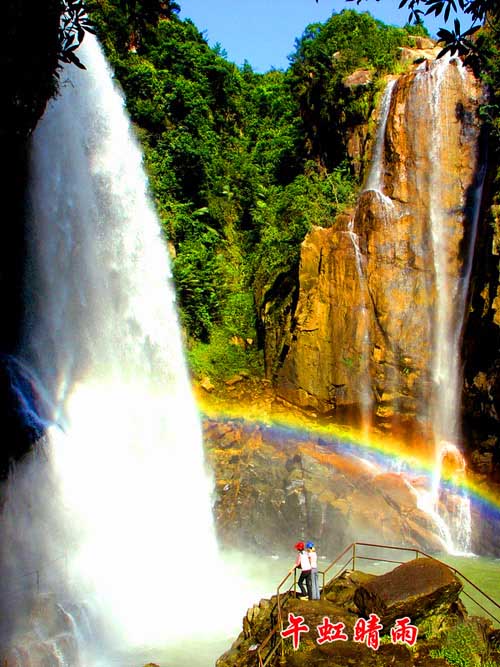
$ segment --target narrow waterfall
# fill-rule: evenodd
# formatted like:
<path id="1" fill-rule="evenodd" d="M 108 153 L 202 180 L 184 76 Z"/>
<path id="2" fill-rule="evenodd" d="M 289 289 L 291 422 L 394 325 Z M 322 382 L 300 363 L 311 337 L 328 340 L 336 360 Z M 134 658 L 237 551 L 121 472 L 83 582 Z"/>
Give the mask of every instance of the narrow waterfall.
<path id="1" fill-rule="evenodd" d="M 369 319 L 370 321 L 370 309 L 368 289 L 366 274 L 365 261 L 359 245 L 359 237 L 354 231 L 354 217 L 349 221 L 347 233 L 352 243 L 355 256 L 355 262 L 359 285 L 360 292 L 362 295 L 362 299 L 359 316 L 362 331 L 360 352 L 362 368 L 359 390 L 361 429 L 365 436 L 369 436 L 369 431 L 372 425 L 373 417 L 373 406 L 374 402 L 370 379 L 369 368 L 369 362 L 371 347 Z"/>
<path id="2" fill-rule="evenodd" d="M 470 551 L 471 533 L 470 500 L 460 484 L 465 474 L 465 462 L 460 450 L 461 433 L 460 428 L 461 361 L 460 344 L 465 313 L 476 233 L 483 178 L 480 172 L 473 189 L 472 202 L 462 202 L 464 211 L 468 205 L 473 209 L 468 221 L 469 229 L 464 229 L 462 237 L 458 237 L 454 217 L 450 213 L 446 195 L 449 166 L 446 161 L 447 139 L 446 129 L 456 123 L 456 110 L 451 114 L 448 106 L 441 102 L 449 67 L 457 68 L 464 92 L 467 90 L 467 73 L 460 60 L 444 58 L 417 73 L 414 85 L 429 101 L 429 111 L 431 122 L 431 133 L 428 138 L 430 158 L 429 189 L 429 224 L 434 272 L 434 302 L 432 326 L 432 358 L 431 373 L 434 385 L 430 415 L 433 427 L 435 451 L 435 466 L 429 504 L 445 526 L 445 540 L 449 551 L 462 553 Z M 462 254 L 461 265 L 457 268 L 457 260 Z"/>
<path id="3" fill-rule="evenodd" d="M 392 79 L 387 84 L 384 91 L 381 102 L 374 148 L 372 158 L 368 175 L 364 186 L 363 191 L 372 190 L 376 191 L 383 195 L 383 174 L 384 156 L 385 136 L 393 90 L 396 83 L 397 79 Z M 387 201 L 392 205 L 391 199 Z"/>
<path id="4" fill-rule="evenodd" d="M 355 262 L 362 302 L 360 312 L 362 333 L 361 340 L 361 363 L 364 370 L 361 374 L 361 381 L 359 389 L 359 396 L 361 411 L 361 427 L 366 437 L 373 423 L 373 411 L 374 401 L 369 370 L 370 357 L 372 346 L 370 331 L 371 306 L 366 273 L 366 262 L 360 247 L 359 237 L 355 230 L 356 211 L 348 224 L 347 233 L 352 243 L 355 256 Z M 391 201 L 383 192 L 383 173 L 385 134 L 392 95 L 396 80 L 388 81 L 381 99 L 377 129 L 370 168 L 362 192 L 373 191 L 383 204 L 390 210 L 393 206 Z"/>
<path id="5" fill-rule="evenodd" d="M 371 167 L 357 203 L 353 231 L 357 231 L 356 246 L 367 247 L 366 256 L 356 258 L 357 272 L 362 265 L 373 306 L 370 347 L 373 361 L 370 380 L 378 397 L 377 416 L 382 427 L 391 428 L 391 419 L 403 414 L 418 438 L 427 437 L 432 442 L 435 460 L 428 491 L 419 492 L 419 506 L 433 517 L 445 548 L 452 553 L 470 551 L 471 528 L 470 503 L 464 488 L 465 464 L 461 453 L 460 412 L 460 346 L 476 232 L 482 181 L 478 150 L 479 129 L 474 117 L 481 93 L 473 76 L 458 59 L 443 58 L 432 62 L 426 61 L 413 71 L 388 84 L 382 97 Z M 461 180 L 455 175 L 460 168 Z"/>
<path id="6" fill-rule="evenodd" d="M 29 460 L 18 466 L 11 480 L 5 515 L 12 558 L 8 575 L 13 581 L 37 570 L 37 587 L 50 594 L 56 589 L 72 600 L 85 601 L 98 617 L 102 631 L 121 647 L 163 644 L 192 634 L 193 598 L 197 589 L 196 609 L 204 623 L 196 632 L 209 635 L 227 618 L 237 619 L 242 607 L 233 610 L 231 594 L 220 595 L 224 585 L 211 512 L 211 483 L 205 469 L 200 425 L 185 364 L 165 243 L 150 199 L 140 151 L 107 63 L 96 40 L 88 34 L 78 52 L 86 72 L 69 65 L 61 73 L 61 95 L 51 102 L 33 137 L 30 193 L 31 223 L 26 325 L 21 355 L 39 394 L 46 398 L 46 436 Z"/>

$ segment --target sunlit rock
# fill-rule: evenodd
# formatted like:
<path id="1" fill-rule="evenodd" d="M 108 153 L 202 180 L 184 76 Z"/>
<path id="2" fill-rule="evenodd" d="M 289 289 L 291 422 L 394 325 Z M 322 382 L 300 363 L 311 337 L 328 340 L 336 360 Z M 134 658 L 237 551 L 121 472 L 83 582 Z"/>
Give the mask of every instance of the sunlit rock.
<path id="1" fill-rule="evenodd" d="M 465 308 L 465 293 L 458 282 L 470 272 L 470 247 L 475 211 L 474 195 L 480 166 L 478 109 L 484 90 L 472 74 L 457 60 L 433 62 L 427 61 L 398 78 L 393 88 L 384 132 L 374 150 L 374 160 L 379 160 L 377 178 L 368 179 L 350 223 L 343 219 L 331 228 L 313 228 L 302 244 L 298 284 L 299 293 L 286 344 L 268 366 L 275 367 L 274 382 L 278 394 L 294 405 L 324 413 L 348 411 L 369 422 L 376 421 L 380 427 L 421 435 L 427 433 L 436 417 L 436 402 L 443 393 L 439 386 L 442 370 L 451 364 L 436 352 L 437 345 L 458 330 Z M 453 312 L 441 302 L 447 291 L 456 295 Z M 458 396 L 457 379 L 448 380 L 445 390 Z M 435 229 L 443 230 L 442 240 L 435 240 Z M 272 346 L 267 348 L 268 362 L 273 354 Z M 450 368 L 450 376 L 457 377 L 458 371 Z M 456 342 L 444 343 L 452 350 Z M 268 329 L 269 341 L 274 333 Z"/>

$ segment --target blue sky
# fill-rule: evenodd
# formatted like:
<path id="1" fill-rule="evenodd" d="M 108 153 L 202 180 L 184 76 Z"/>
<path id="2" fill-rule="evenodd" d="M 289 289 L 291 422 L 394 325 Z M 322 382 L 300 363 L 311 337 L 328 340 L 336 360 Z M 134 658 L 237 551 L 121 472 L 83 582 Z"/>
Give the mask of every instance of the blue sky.
<path id="1" fill-rule="evenodd" d="M 307 25 L 318 21 L 323 22 L 329 18 L 333 11 L 339 12 L 345 8 L 355 9 L 359 11 L 369 11 L 372 15 L 388 24 L 405 25 L 408 15 L 408 9 L 398 10 L 399 0 L 363 0 L 360 5 L 342 0 L 250 0 L 177 0 L 181 7 L 180 18 L 191 18 L 199 30 L 203 32 L 210 45 L 218 43 L 226 50 L 228 59 L 241 66 L 246 59 L 257 72 L 264 72 L 273 67 L 286 69 L 288 62 L 287 56 L 293 52 L 295 38 L 300 37 Z M 431 19 L 427 17 L 425 23 L 432 35 L 444 24 L 441 17 Z M 467 21 L 461 20 L 462 28 Z"/>

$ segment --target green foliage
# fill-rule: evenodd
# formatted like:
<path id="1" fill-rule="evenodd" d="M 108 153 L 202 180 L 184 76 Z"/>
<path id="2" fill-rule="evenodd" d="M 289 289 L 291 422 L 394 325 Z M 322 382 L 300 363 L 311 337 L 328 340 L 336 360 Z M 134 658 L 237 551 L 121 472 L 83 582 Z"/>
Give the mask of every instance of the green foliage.
<path id="1" fill-rule="evenodd" d="M 478 34 L 476 45 L 477 50 L 481 55 L 481 72 L 484 83 L 487 84 L 489 91 L 489 100 L 481 106 L 480 113 L 482 118 L 486 123 L 493 141 L 491 147 L 497 154 L 500 147 L 500 48 L 498 39 L 498 35 L 500 31 L 500 18 L 492 18 L 488 26 Z"/>
<path id="2" fill-rule="evenodd" d="M 438 32 L 438 38 L 446 44 L 440 55 L 448 52 L 452 55 L 457 53 L 461 55 L 477 54 L 477 48 L 470 38 L 479 28 L 483 24 L 495 16 L 498 18 L 498 0 L 401 0 L 399 7 L 407 7 L 409 11 L 409 22 L 417 25 L 422 23 L 422 16 L 429 15 L 442 16 L 445 24 L 451 16 L 456 16 L 458 9 L 467 14 L 472 26 L 463 33 L 458 18 L 454 18 L 454 24 L 451 30 L 441 28 Z M 347 0 L 355 1 L 359 6 L 364 0 Z"/>
<path id="3" fill-rule="evenodd" d="M 255 376 L 263 375 L 262 357 L 254 343 L 247 347 L 231 343 L 231 337 L 225 328 L 214 328 L 210 341 L 206 343 L 192 340 L 188 348 L 188 360 L 191 371 L 195 376 L 200 377 L 207 375 L 215 381 L 221 381 L 242 372 Z"/>
<path id="4" fill-rule="evenodd" d="M 201 340 L 208 340 L 213 323 L 218 317 L 219 312 L 218 281 L 217 263 L 212 250 L 212 244 L 208 234 L 202 236 L 197 241 L 188 240 L 181 242 L 179 246 L 178 254 L 173 264 L 173 275 L 181 309 L 182 320 L 191 335 Z"/>
<path id="5" fill-rule="evenodd" d="M 447 632 L 443 645 L 440 649 L 432 650 L 429 656 L 437 658 L 444 658 L 448 663 L 454 667 L 479 667 L 486 664 L 487 656 L 487 648 L 484 641 L 479 634 L 479 630 L 470 624 L 464 623 L 456 626 Z"/>
<path id="6" fill-rule="evenodd" d="M 418 17 L 414 23 L 409 23 L 405 24 L 404 28 L 407 33 L 411 35 L 425 37 L 429 38 L 430 35 L 421 18 L 422 17 Z"/>
<path id="7" fill-rule="evenodd" d="M 339 14 L 335 14 L 324 24 L 313 24 L 308 26 L 301 39 L 296 42 L 296 50 L 292 57 L 291 74 L 292 86 L 300 105 L 301 113 L 307 127 L 310 156 L 318 159 L 328 168 L 332 168 L 345 160 L 345 144 L 349 129 L 360 123 L 367 121 L 372 108 L 378 80 L 382 75 L 393 70 L 396 64 L 400 46 L 409 44 L 409 34 L 405 29 L 384 25 L 367 13 L 360 14 L 351 10 L 345 10 Z M 362 84 L 350 83 L 347 76 L 360 69 L 368 71 L 367 82 Z"/>
<path id="8" fill-rule="evenodd" d="M 270 286 L 280 274 L 296 271 L 298 264 L 301 244 L 305 236 L 313 225 L 327 227 L 332 225 L 335 217 L 346 205 L 353 203 L 356 186 L 345 165 L 341 165 L 333 172 L 301 174 L 285 187 L 273 186 L 266 190 L 262 189 L 253 216 L 259 227 L 259 239 L 252 256 L 255 273 L 255 281 L 261 293 Z"/>
<path id="9" fill-rule="evenodd" d="M 82 0 L 62 0 L 62 10 L 59 28 L 59 61 L 65 63 L 72 63 L 81 69 L 85 69 L 85 67 L 76 55 L 75 52 L 83 39 L 86 31 L 93 34 L 94 30 L 88 18 L 87 11 Z"/>
<path id="10" fill-rule="evenodd" d="M 212 49 L 191 21 L 177 18 L 174 3 L 163 3 L 172 10 L 167 17 L 159 14 L 156 0 L 87 0 L 92 18 L 126 96 L 127 106 L 144 147 L 145 163 L 166 237 L 173 248 L 173 271 L 181 317 L 187 335 L 190 362 L 194 371 L 221 378 L 229 373 L 251 368 L 260 373 L 261 361 L 257 345 L 229 345 L 229 339 L 257 341 L 256 312 L 263 295 L 284 277 L 288 289 L 297 273 L 301 242 L 313 225 L 330 226 L 345 207 L 353 204 L 357 186 L 342 143 L 350 128 L 369 117 L 378 88 L 377 79 L 395 65 L 398 46 L 410 38 L 407 30 L 387 27 L 366 14 L 347 12 L 334 16 L 324 25 L 309 26 L 299 43 L 290 70 L 255 74 L 247 63 L 240 69 L 226 60 L 220 45 Z M 343 79 L 357 67 L 369 68 L 373 82 L 358 88 L 345 87 Z"/>

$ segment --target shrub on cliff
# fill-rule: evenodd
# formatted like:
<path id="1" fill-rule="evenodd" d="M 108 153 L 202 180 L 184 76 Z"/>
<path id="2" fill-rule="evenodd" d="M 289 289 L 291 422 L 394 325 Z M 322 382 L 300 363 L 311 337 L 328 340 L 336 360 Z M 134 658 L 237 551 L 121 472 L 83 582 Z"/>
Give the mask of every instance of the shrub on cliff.
<path id="1" fill-rule="evenodd" d="M 367 13 L 360 14 L 351 10 L 345 10 L 338 14 L 334 14 L 326 23 L 309 25 L 300 39 L 296 43 L 296 49 L 292 57 L 291 72 L 292 86 L 299 103 L 302 116 L 305 124 L 310 155 L 318 159 L 329 169 L 345 160 L 345 144 L 348 128 L 367 121 L 373 106 L 373 97 L 376 90 L 376 81 L 379 76 L 394 69 L 396 64 L 400 47 L 409 43 L 409 34 L 405 29 L 385 25 Z M 354 86 L 346 85 L 346 78 L 357 69 L 367 70 L 370 74 L 365 83 Z"/>

